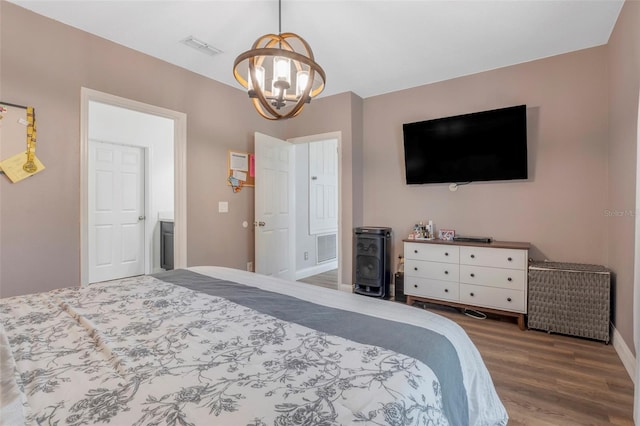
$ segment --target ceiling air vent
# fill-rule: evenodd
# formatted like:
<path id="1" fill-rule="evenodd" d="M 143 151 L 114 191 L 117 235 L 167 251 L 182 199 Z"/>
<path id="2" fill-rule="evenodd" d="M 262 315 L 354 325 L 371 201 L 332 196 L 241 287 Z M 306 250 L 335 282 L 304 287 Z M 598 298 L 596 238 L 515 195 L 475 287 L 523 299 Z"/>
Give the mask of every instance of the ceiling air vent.
<path id="1" fill-rule="evenodd" d="M 210 45 L 207 43 L 197 39 L 192 36 L 189 36 L 180 42 L 210 56 L 213 56 L 223 52 L 223 51 L 215 47 Z"/>

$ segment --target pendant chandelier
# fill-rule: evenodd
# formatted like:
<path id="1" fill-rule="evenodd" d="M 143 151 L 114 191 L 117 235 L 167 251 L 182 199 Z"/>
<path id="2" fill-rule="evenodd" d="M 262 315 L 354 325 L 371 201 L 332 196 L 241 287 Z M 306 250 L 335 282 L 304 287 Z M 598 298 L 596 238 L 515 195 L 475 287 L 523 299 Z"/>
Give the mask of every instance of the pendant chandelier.
<path id="1" fill-rule="evenodd" d="M 279 0 L 279 35 L 267 34 L 257 39 L 250 50 L 239 55 L 235 60 L 233 70 L 236 80 L 246 89 L 256 109 L 261 116 L 270 120 L 277 120 L 295 117 L 301 112 L 305 104 L 323 91 L 326 77 L 323 69 L 315 62 L 312 50 L 306 41 L 294 33 L 281 33 L 281 0 Z"/>

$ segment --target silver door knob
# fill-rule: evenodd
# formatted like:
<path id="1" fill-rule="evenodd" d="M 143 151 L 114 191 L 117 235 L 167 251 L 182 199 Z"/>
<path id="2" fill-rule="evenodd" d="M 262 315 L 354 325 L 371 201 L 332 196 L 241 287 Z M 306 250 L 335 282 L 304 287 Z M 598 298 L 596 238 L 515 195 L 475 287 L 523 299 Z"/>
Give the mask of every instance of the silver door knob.
<path id="1" fill-rule="evenodd" d="M 146 219 L 146 216 L 139 216 L 138 219 L 140 221 L 142 221 Z"/>

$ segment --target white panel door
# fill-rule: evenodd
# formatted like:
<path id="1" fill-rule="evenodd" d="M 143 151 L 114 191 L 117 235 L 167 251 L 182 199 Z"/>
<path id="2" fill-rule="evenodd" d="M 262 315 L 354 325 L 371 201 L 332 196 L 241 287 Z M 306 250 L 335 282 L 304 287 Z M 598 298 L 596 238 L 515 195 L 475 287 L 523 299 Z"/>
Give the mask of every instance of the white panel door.
<path id="1" fill-rule="evenodd" d="M 338 170 L 337 139 L 309 143 L 309 171 L 310 175 L 309 194 L 309 235 L 337 232 L 338 224 Z"/>
<path id="2" fill-rule="evenodd" d="M 93 141 L 89 141 L 89 279 L 90 283 L 144 274 L 145 269 L 144 231 L 144 148 Z"/>
<path id="3" fill-rule="evenodd" d="M 257 273 L 293 280 L 295 279 L 295 260 L 293 253 L 295 233 L 293 227 L 293 145 L 288 142 L 262 134 L 256 132 L 255 137 L 255 264 Z"/>

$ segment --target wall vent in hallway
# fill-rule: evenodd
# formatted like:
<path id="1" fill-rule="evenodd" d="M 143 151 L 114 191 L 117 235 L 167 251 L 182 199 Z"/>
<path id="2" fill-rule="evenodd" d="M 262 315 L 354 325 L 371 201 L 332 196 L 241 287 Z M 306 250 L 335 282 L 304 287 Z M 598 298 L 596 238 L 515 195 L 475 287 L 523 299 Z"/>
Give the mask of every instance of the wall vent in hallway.
<path id="1" fill-rule="evenodd" d="M 319 235 L 316 240 L 317 244 L 317 262 L 319 263 L 328 261 L 336 259 L 337 252 L 336 239 L 336 234 L 328 234 L 326 235 Z"/>

